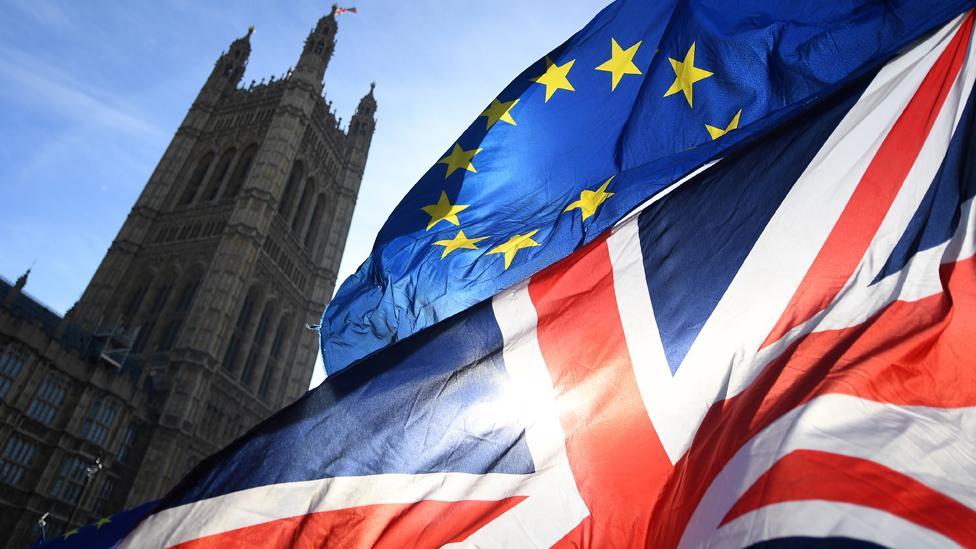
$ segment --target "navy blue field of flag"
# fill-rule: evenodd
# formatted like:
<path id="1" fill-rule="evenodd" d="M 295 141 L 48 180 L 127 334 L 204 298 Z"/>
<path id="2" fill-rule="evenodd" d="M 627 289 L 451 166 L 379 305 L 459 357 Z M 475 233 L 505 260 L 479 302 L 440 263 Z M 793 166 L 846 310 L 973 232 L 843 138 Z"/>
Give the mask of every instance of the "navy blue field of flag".
<path id="1" fill-rule="evenodd" d="M 509 381 L 502 358 L 502 338 L 489 303 L 485 302 L 456 317 L 367 359 L 364 368 L 350 369 L 327 379 L 322 385 L 201 464 L 161 503 L 163 508 L 259 486 L 336 477 L 385 474 L 460 473 L 479 474 L 494 473 L 525 474 L 533 472 L 534 464 L 524 440 L 524 428 L 517 423 L 496 422 L 485 426 L 486 410 L 500 409 Z"/>

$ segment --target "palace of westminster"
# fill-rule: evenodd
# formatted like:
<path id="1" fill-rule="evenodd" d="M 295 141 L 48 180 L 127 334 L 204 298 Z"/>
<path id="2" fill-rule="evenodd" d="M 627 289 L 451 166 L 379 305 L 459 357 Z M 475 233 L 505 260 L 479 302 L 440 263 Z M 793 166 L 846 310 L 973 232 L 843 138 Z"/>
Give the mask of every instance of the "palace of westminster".
<path id="1" fill-rule="evenodd" d="M 244 87 L 240 84 L 249 56 L 251 31 L 234 41 L 216 63 L 79 301 L 62 318 L 26 293 L 27 273 L 12 283 L 0 279 L 0 526 L 10 547 L 25 547 L 39 536 L 42 516 L 47 539 L 100 517 L 161 497 L 195 464 L 307 391 L 318 347 L 316 334 L 302 327 L 318 319 L 333 290 L 375 126 L 376 104 L 372 90 L 363 98 L 345 130 L 323 96 L 323 78 L 334 49 L 337 28 L 334 12 L 321 18 L 309 34 L 295 66 L 281 79 Z"/>

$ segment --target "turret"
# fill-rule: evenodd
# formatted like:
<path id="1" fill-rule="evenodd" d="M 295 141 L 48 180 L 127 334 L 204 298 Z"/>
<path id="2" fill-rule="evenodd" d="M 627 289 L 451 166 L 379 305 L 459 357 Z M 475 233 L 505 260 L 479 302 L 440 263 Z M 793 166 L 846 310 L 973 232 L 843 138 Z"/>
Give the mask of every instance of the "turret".
<path id="1" fill-rule="evenodd" d="M 375 81 L 370 86 L 370 90 L 360 101 L 356 111 L 351 120 L 348 131 L 350 145 L 348 151 L 350 163 L 360 175 L 365 166 L 367 155 L 376 124 L 375 116 L 377 104 L 374 94 L 375 88 Z"/>
<path id="2" fill-rule="evenodd" d="M 293 74 L 317 86 L 321 86 L 325 72 L 334 50 L 337 27 L 335 16 L 337 6 L 333 5 L 331 12 L 319 20 L 306 39 L 302 52 Z"/>
<path id="3" fill-rule="evenodd" d="M 374 117 L 377 107 L 377 103 L 374 94 L 376 83 L 372 82 L 368 93 L 362 97 L 358 105 L 352 120 L 350 130 L 351 134 L 354 126 L 365 127 L 372 127 L 375 123 Z M 362 130 L 356 133 L 364 133 Z"/>
<path id="4" fill-rule="evenodd" d="M 29 267 L 21 276 L 17 278 L 14 284 L 9 291 L 4 301 L 4 305 L 11 306 L 15 303 L 17 298 L 22 292 L 27 282 L 31 270 Z"/>
<path id="5" fill-rule="evenodd" d="M 26 284 L 31 270 L 29 267 L 21 276 L 16 279 L 14 287 L 17 291 L 22 291 Z"/>
<path id="6" fill-rule="evenodd" d="M 222 94 L 228 93 L 236 88 L 243 76 L 251 49 L 250 38 L 254 31 L 254 27 L 250 26 L 246 35 L 235 40 L 226 52 L 222 53 L 216 62 L 213 70 L 203 89 L 210 89 L 218 91 Z"/>

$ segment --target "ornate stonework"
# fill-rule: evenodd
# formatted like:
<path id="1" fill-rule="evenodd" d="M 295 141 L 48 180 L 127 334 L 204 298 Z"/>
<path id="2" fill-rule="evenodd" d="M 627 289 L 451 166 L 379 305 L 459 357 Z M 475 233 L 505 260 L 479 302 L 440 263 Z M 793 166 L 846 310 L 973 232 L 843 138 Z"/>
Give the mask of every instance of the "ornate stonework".
<path id="1" fill-rule="evenodd" d="M 48 535 L 62 533 L 77 502 L 73 526 L 161 496 L 196 463 L 300 395 L 308 386 L 317 350 L 317 334 L 302 329 L 306 322 L 316 322 L 332 293 L 374 129 L 376 103 L 371 89 L 344 130 L 323 96 L 323 77 L 334 47 L 337 22 L 331 14 L 320 19 L 307 38 L 295 69 L 276 79 L 240 86 L 250 50 L 250 30 L 222 54 L 78 303 L 62 319 L 23 291 L 27 276 L 13 284 L 0 280 L 0 528 L 11 534 L 8 547 L 23 547 L 37 536 L 36 520 L 47 511 Z M 86 487 L 83 468 L 99 457 L 103 467 Z"/>

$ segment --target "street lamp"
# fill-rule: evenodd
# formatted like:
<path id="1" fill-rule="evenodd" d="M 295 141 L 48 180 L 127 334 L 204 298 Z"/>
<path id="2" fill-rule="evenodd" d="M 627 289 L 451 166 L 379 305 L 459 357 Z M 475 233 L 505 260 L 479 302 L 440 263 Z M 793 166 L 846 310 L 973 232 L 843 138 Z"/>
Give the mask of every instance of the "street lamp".
<path id="1" fill-rule="evenodd" d="M 102 470 L 103 466 L 100 455 L 99 457 L 85 468 L 85 483 L 81 493 L 77 499 L 67 522 L 66 530 L 70 530 L 76 513 L 87 492 L 90 485 L 95 476 Z"/>
<path id="2" fill-rule="evenodd" d="M 37 520 L 37 524 L 40 530 L 40 537 L 42 543 L 46 541 L 45 533 L 45 529 L 47 524 L 46 519 L 51 512 L 46 512 Z"/>

